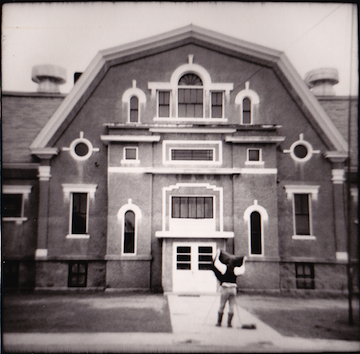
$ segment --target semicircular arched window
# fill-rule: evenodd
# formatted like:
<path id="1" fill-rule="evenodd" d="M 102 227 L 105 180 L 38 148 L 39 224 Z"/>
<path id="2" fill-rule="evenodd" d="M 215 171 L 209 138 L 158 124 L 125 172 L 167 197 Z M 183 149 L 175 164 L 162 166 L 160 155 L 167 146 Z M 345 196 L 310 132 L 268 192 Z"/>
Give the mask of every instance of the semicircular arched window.
<path id="1" fill-rule="evenodd" d="M 203 110 L 204 92 L 202 87 L 203 85 L 202 81 L 198 75 L 191 73 L 187 73 L 180 78 L 178 85 L 178 117 L 193 118 L 203 118 Z"/>
<path id="2" fill-rule="evenodd" d="M 124 225 L 123 246 L 123 253 L 126 254 L 134 254 L 135 252 L 135 213 L 130 210 L 125 213 L 124 218 Z"/>
<path id="3" fill-rule="evenodd" d="M 242 124 L 251 124 L 251 102 L 249 98 L 247 97 L 243 99 L 242 106 Z"/>

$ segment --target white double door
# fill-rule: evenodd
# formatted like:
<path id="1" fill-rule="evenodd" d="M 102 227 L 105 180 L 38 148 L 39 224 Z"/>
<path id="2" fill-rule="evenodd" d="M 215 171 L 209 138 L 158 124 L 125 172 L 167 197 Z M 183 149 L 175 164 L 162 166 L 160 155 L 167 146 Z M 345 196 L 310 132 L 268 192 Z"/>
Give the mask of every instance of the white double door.
<path id="1" fill-rule="evenodd" d="M 182 293 L 214 293 L 217 289 L 217 281 L 213 271 L 210 268 L 214 257 L 216 253 L 216 243 L 210 242 L 175 242 L 173 245 L 173 292 Z"/>

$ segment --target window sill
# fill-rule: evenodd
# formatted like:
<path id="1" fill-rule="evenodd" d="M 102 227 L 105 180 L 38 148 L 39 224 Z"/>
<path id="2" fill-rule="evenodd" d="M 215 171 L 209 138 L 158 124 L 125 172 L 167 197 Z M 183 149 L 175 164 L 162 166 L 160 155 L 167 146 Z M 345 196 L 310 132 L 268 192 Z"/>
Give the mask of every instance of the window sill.
<path id="1" fill-rule="evenodd" d="M 173 123 L 178 122 L 198 122 L 211 124 L 216 123 L 226 123 L 228 122 L 228 118 L 206 118 L 186 117 L 154 117 L 153 120 L 157 122 L 169 122 Z"/>
<path id="2" fill-rule="evenodd" d="M 260 166 L 264 166 L 264 161 L 245 161 L 245 165 L 253 165 L 253 166 L 255 165 Z"/>
<path id="3" fill-rule="evenodd" d="M 316 240 L 316 236 L 308 235 L 294 235 L 293 234 L 292 239 L 299 240 Z"/>
<path id="4" fill-rule="evenodd" d="M 1 219 L 5 222 L 15 222 L 17 224 L 22 224 L 23 222 L 28 220 L 28 218 L 26 217 L 4 217 Z"/>
<path id="5" fill-rule="evenodd" d="M 69 239 L 89 239 L 90 237 L 90 235 L 86 234 L 70 234 L 66 235 L 66 238 Z"/>
<path id="6" fill-rule="evenodd" d="M 123 164 L 128 165 L 126 164 L 131 165 L 138 165 L 140 164 L 140 160 L 121 160 L 120 163 Z"/>

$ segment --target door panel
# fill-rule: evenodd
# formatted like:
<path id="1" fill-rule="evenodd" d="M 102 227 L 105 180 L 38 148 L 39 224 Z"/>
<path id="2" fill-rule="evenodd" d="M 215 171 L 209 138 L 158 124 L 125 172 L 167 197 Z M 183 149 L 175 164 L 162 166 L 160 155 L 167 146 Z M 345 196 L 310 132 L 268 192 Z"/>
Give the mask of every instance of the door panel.
<path id="1" fill-rule="evenodd" d="M 215 255 L 216 249 L 216 244 L 208 242 L 198 243 L 184 242 L 174 243 L 173 254 L 174 254 L 173 273 L 173 292 L 190 293 L 207 293 L 216 292 L 217 284 L 216 278 L 211 268 L 212 260 Z"/>

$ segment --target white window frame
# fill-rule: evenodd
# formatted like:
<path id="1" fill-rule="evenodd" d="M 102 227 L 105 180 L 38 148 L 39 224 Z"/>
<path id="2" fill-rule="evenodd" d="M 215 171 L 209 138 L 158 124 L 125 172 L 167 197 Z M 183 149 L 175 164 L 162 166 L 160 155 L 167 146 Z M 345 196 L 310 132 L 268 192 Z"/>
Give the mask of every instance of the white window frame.
<path id="1" fill-rule="evenodd" d="M 314 186 L 306 185 L 285 185 L 284 187 L 286 191 L 288 201 L 290 199 L 292 203 L 293 225 L 293 232 L 292 239 L 303 240 L 316 240 L 316 236 L 314 236 L 313 231 L 313 220 L 312 205 L 313 201 L 318 200 L 319 185 L 312 185 Z M 296 232 L 295 209 L 295 194 L 308 194 L 309 202 L 309 223 L 310 235 L 297 235 Z"/>
<path id="2" fill-rule="evenodd" d="M 122 256 L 136 256 L 137 254 L 138 242 L 138 230 L 140 221 L 142 217 L 141 209 L 136 205 L 132 203 L 132 199 L 129 199 L 127 204 L 123 205 L 119 210 L 117 214 L 117 218 L 121 224 L 121 247 L 120 252 Z M 125 227 L 124 222 L 125 224 L 125 215 L 127 211 L 132 211 L 135 215 L 135 226 L 134 239 L 135 237 L 134 244 L 134 253 L 125 253 L 124 250 L 124 244 L 125 238 L 124 240 Z"/>
<path id="3" fill-rule="evenodd" d="M 263 258 L 265 255 L 265 238 L 264 236 L 266 231 L 264 225 L 265 225 L 264 221 L 268 222 L 269 218 L 268 214 L 266 210 L 263 206 L 259 205 L 257 200 L 254 200 L 254 204 L 250 206 L 245 210 L 243 218 L 246 223 L 247 223 L 248 227 L 248 254 L 252 257 L 258 257 Z M 252 254 L 251 251 L 251 215 L 253 212 L 257 212 L 260 214 L 261 220 L 261 254 Z"/>
<path id="4" fill-rule="evenodd" d="M 128 107 L 128 124 L 136 124 L 140 123 L 140 101 L 139 97 L 135 94 L 134 94 L 129 98 Z M 138 98 L 137 99 L 137 110 L 138 114 L 137 117 L 137 121 L 135 122 L 131 122 L 131 99 L 134 97 Z"/>
<path id="5" fill-rule="evenodd" d="M 171 113 L 172 101 L 172 97 L 171 90 L 165 89 L 163 90 L 159 89 L 161 90 L 157 90 L 157 95 L 156 112 L 156 117 L 160 119 L 166 119 L 171 118 Z M 159 114 L 159 106 L 160 102 L 159 97 L 160 92 L 165 92 L 169 93 L 169 116 L 167 117 L 160 117 Z"/>
<path id="6" fill-rule="evenodd" d="M 63 190 L 64 199 L 69 202 L 69 224 L 68 233 L 66 236 L 67 239 L 89 239 L 90 237 L 88 226 L 89 220 L 90 201 L 94 199 L 97 186 L 97 184 L 62 184 Z M 86 228 L 87 234 L 72 234 L 72 223 L 73 201 L 73 193 L 87 193 L 87 199 L 86 222 Z"/>
<path id="7" fill-rule="evenodd" d="M 263 166 L 264 164 L 263 158 L 262 155 L 262 149 L 260 148 L 247 148 L 246 154 L 246 158 L 245 165 L 259 165 Z M 259 152 L 259 160 L 257 161 L 250 161 L 249 158 L 249 151 L 251 150 L 258 150 Z"/>
<path id="8" fill-rule="evenodd" d="M 253 125 L 254 123 L 254 112 L 255 106 L 259 104 L 260 100 L 258 95 L 255 91 L 250 89 L 249 86 L 250 86 L 250 82 L 248 80 L 245 84 L 245 89 L 244 89 L 237 94 L 235 98 L 235 104 L 239 105 L 240 109 L 240 124 L 247 125 Z M 247 97 L 250 101 L 250 123 L 243 123 L 243 100 Z"/>
<path id="9" fill-rule="evenodd" d="M 138 152 L 138 147 L 134 146 L 125 146 L 123 149 L 123 159 L 121 160 L 121 164 L 140 164 L 140 162 Z M 135 149 L 136 151 L 136 159 L 126 159 L 126 150 L 128 149 Z"/>
<path id="10" fill-rule="evenodd" d="M 3 222 L 14 222 L 17 224 L 22 224 L 23 222 L 28 220 L 28 218 L 24 216 L 25 203 L 28 199 L 31 192 L 32 186 L 33 185 L 3 185 L 2 188 L 2 193 L 5 194 L 21 194 L 22 196 L 21 212 L 21 216 L 19 217 L 2 217 Z"/>

